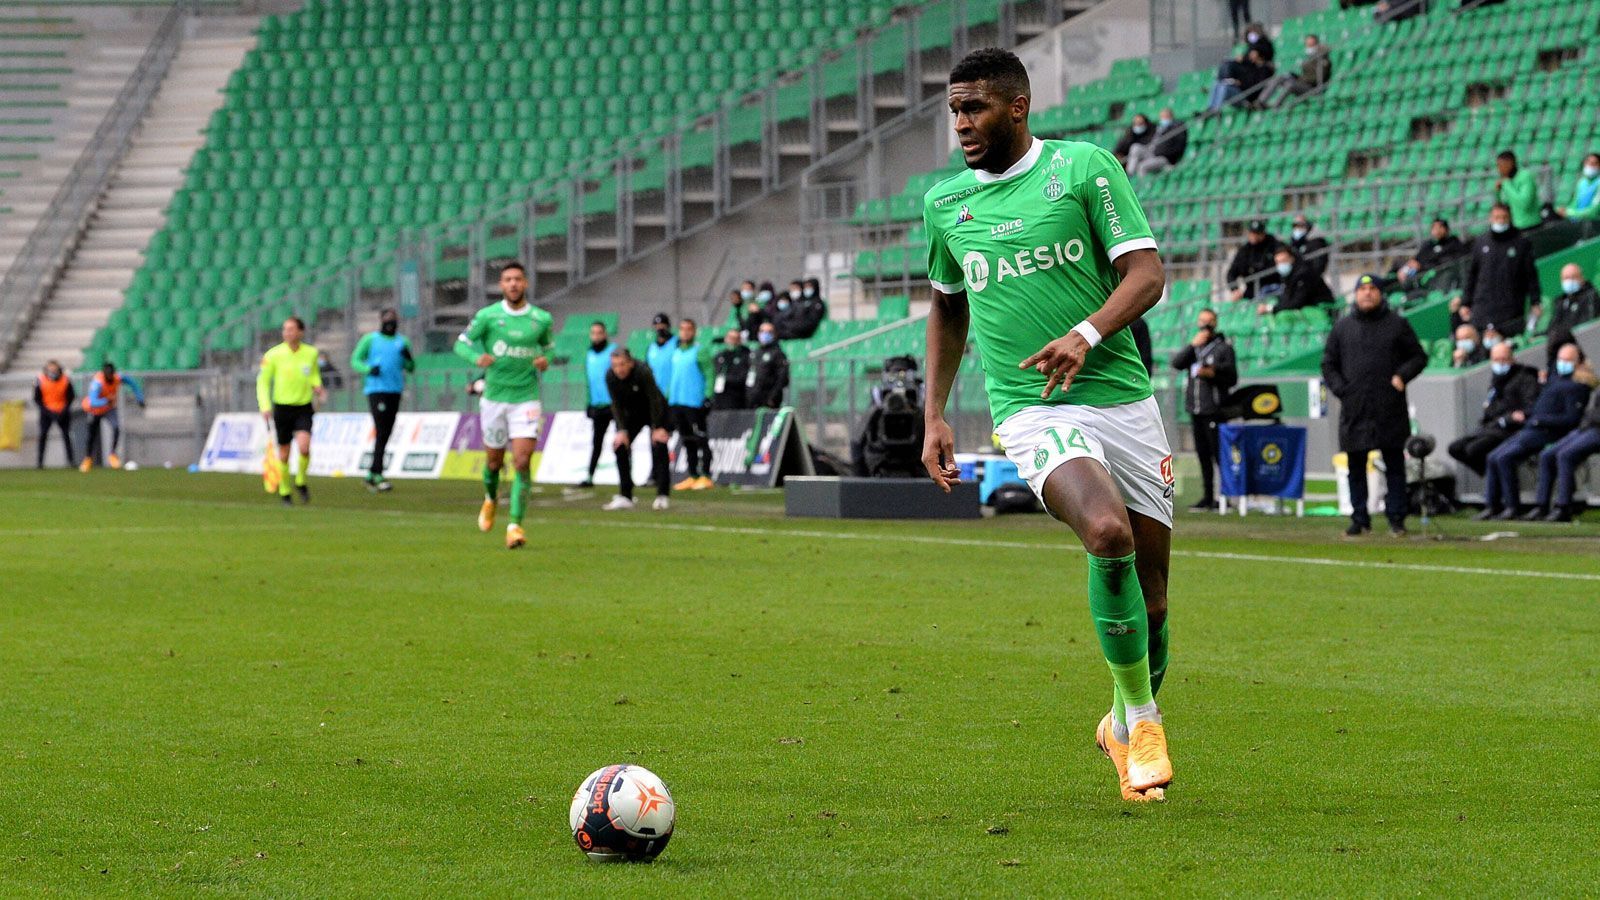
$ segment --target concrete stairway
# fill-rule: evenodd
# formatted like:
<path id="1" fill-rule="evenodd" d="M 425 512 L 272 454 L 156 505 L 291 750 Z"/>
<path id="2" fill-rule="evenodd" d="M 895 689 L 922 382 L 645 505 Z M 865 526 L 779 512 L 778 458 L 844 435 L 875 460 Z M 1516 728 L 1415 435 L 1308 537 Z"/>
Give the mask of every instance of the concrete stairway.
<path id="1" fill-rule="evenodd" d="M 123 293 L 143 259 L 143 250 L 164 221 L 164 210 L 183 181 L 184 172 L 195 150 L 205 142 L 202 131 L 224 99 L 220 92 L 255 40 L 256 17 L 204 17 L 196 21 L 194 34 L 184 40 L 149 111 L 66 270 L 45 305 L 11 367 L 11 371 L 32 371 L 53 357 L 70 369 L 81 363 L 81 349 L 122 303 Z"/>

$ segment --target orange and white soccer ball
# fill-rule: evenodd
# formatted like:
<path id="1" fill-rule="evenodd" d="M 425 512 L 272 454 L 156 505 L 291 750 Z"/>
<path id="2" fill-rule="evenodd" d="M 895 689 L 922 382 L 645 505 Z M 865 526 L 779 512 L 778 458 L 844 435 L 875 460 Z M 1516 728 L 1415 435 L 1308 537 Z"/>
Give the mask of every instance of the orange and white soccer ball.
<path id="1" fill-rule="evenodd" d="M 666 786 L 658 776 L 641 766 L 618 764 L 604 767 L 590 774 L 575 793 L 570 810 L 570 825 L 577 845 L 589 858 L 602 861 L 651 861 L 665 848 L 673 832 L 676 815 L 675 805 Z"/>

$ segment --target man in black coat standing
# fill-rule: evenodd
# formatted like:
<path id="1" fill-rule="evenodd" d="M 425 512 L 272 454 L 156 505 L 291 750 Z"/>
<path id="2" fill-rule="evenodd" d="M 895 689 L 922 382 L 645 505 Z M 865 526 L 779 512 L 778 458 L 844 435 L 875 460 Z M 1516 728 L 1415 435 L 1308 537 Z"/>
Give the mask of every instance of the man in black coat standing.
<path id="1" fill-rule="evenodd" d="M 1217 314 L 1208 308 L 1199 312 L 1197 333 L 1189 344 L 1172 357 L 1171 367 L 1188 375 L 1184 399 L 1185 410 L 1191 416 L 1194 440 L 1202 476 L 1203 494 L 1200 500 L 1189 508 L 1193 511 L 1205 511 L 1215 506 L 1215 470 L 1219 454 L 1217 427 L 1223 420 L 1222 409 L 1237 379 L 1236 357 L 1231 344 L 1217 328 Z"/>
<path id="2" fill-rule="evenodd" d="M 1341 402 L 1339 431 L 1340 449 L 1347 454 L 1352 521 L 1345 534 L 1353 538 L 1371 530 L 1365 463 L 1371 450 L 1379 450 L 1386 469 L 1387 487 L 1385 510 L 1392 536 L 1404 537 L 1408 503 L 1403 447 L 1410 432 L 1406 385 L 1424 369 L 1428 358 L 1409 322 L 1386 305 L 1378 276 L 1364 275 L 1357 280 L 1354 310 L 1336 323 L 1328 336 L 1321 367 L 1324 383 Z"/>
<path id="3" fill-rule="evenodd" d="M 1530 318 L 1538 319 L 1541 297 L 1533 250 L 1530 242 L 1512 223 L 1510 207 L 1497 202 L 1492 209 L 1490 231 L 1476 240 L 1472 248 L 1459 315 L 1483 331 L 1492 325 L 1503 337 L 1522 335 Z"/>
<path id="4" fill-rule="evenodd" d="M 729 410 L 749 408 L 750 404 L 747 399 L 747 383 L 751 365 L 751 349 L 743 343 L 742 334 L 738 329 L 730 329 L 726 334 L 724 348 L 716 353 L 713 359 L 714 384 L 710 407 L 714 410 Z"/>
<path id="5" fill-rule="evenodd" d="M 752 408 L 777 408 L 782 406 L 784 390 L 789 386 L 789 362 L 777 338 L 777 333 L 772 323 L 765 323 L 758 334 L 758 346 L 753 350 L 749 370 L 747 400 Z"/>
<path id="6" fill-rule="evenodd" d="M 1487 455 L 1519 428 L 1532 408 L 1540 390 L 1537 372 L 1533 367 L 1515 362 L 1511 345 L 1501 341 L 1489 352 L 1492 375 L 1490 386 L 1484 400 L 1479 428 L 1451 442 L 1447 447 L 1449 455 L 1481 476 L 1486 474 Z"/>

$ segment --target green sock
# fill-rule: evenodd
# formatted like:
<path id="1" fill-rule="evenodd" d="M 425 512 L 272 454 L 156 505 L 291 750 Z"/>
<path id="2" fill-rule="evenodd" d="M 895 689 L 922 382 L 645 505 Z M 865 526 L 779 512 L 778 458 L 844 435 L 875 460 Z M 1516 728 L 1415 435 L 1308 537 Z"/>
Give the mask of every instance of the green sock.
<path id="1" fill-rule="evenodd" d="M 288 461 L 279 459 L 277 463 L 279 479 L 278 491 L 280 496 L 289 496 L 291 493 L 290 473 Z"/>
<path id="2" fill-rule="evenodd" d="M 297 461 L 295 476 L 295 482 L 296 486 L 306 486 L 306 475 L 309 464 L 309 454 L 301 454 Z"/>
<path id="3" fill-rule="evenodd" d="M 1167 669 L 1168 659 L 1168 624 L 1164 618 L 1162 625 L 1151 633 L 1148 645 L 1148 654 L 1152 695 L 1158 694 L 1162 682 Z"/>
<path id="4" fill-rule="evenodd" d="M 482 479 L 484 487 L 486 499 L 497 502 L 500 477 L 500 471 L 497 469 L 492 469 L 485 467 L 482 473 Z"/>
<path id="5" fill-rule="evenodd" d="M 1113 707 L 1112 709 L 1114 722 L 1125 729 L 1127 724 L 1126 719 L 1126 709 L 1120 689 L 1119 690 L 1114 683 L 1113 690 Z"/>
<path id="6" fill-rule="evenodd" d="M 510 500 L 510 522 L 520 525 L 524 514 L 527 494 L 531 488 L 531 479 L 529 474 L 519 471 L 515 473 Z"/>
<path id="7" fill-rule="evenodd" d="M 1124 707 L 1147 707 L 1154 703 L 1151 686 L 1148 650 L 1147 620 L 1142 592 L 1139 586 L 1133 553 L 1121 558 L 1104 558 L 1089 556 L 1089 593 L 1090 609 L 1104 656 L 1112 673 L 1118 696 Z"/>

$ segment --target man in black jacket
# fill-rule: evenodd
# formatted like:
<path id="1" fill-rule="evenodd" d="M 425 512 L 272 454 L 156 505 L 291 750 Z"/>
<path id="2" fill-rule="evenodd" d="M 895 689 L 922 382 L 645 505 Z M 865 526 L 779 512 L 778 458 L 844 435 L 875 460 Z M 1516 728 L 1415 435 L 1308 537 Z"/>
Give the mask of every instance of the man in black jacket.
<path id="1" fill-rule="evenodd" d="M 753 351 L 749 373 L 747 399 L 752 407 L 778 408 L 782 405 L 784 392 L 789 384 L 789 362 L 777 339 L 776 330 L 770 322 L 762 326 L 758 336 L 758 347 Z"/>
<path id="2" fill-rule="evenodd" d="M 1325 276 L 1329 260 L 1329 254 L 1325 252 L 1329 243 L 1322 237 L 1312 235 L 1314 224 L 1304 214 L 1298 214 L 1292 224 L 1291 239 L 1288 246 L 1293 250 L 1296 257 L 1310 265 L 1319 277 Z"/>
<path id="3" fill-rule="evenodd" d="M 1187 129 L 1175 117 L 1171 106 L 1162 109 L 1158 115 L 1153 138 L 1148 143 L 1132 145 L 1128 153 L 1126 171 L 1132 175 L 1144 175 L 1163 171 L 1177 164 L 1185 154 L 1187 146 Z"/>
<path id="4" fill-rule="evenodd" d="M 1274 256 L 1282 242 L 1267 232 L 1264 220 L 1252 220 L 1247 227 L 1246 242 L 1238 248 L 1227 270 L 1226 278 L 1231 287 L 1230 300 L 1253 299 L 1261 286 L 1281 283 L 1280 278 L 1274 270 Z"/>
<path id="5" fill-rule="evenodd" d="M 1257 313 L 1265 314 L 1331 304 L 1334 298 L 1331 290 L 1311 263 L 1297 256 L 1287 245 L 1278 249 L 1275 255 L 1275 272 L 1283 281 L 1283 287 L 1275 304 L 1262 303 L 1257 306 Z"/>
<path id="6" fill-rule="evenodd" d="M 1174 369 L 1184 371 L 1188 376 L 1184 400 L 1185 410 L 1191 416 L 1196 451 L 1201 471 L 1203 490 L 1202 498 L 1189 508 L 1195 511 L 1205 511 L 1215 506 L 1215 470 L 1219 453 L 1217 426 L 1223 421 L 1222 408 L 1237 380 L 1236 358 L 1231 344 L 1217 328 L 1216 312 L 1208 308 L 1199 312 L 1197 333 L 1190 343 L 1173 356 L 1171 364 Z"/>
<path id="7" fill-rule="evenodd" d="M 1437 268 L 1466 254 L 1471 248 L 1451 232 L 1448 221 L 1442 218 L 1437 218 L 1431 223 L 1429 239 L 1422 243 L 1415 257 L 1420 272 Z"/>
<path id="8" fill-rule="evenodd" d="M 1332 67 L 1329 51 L 1316 34 L 1307 34 L 1303 40 L 1305 58 L 1297 74 L 1286 73 L 1274 76 L 1268 87 L 1263 90 L 1261 104 L 1265 107 L 1277 106 L 1290 96 L 1300 96 L 1322 87 L 1331 79 Z"/>
<path id="9" fill-rule="evenodd" d="M 1484 400 L 1478 429 L 1460 437 L 1449 444 L 1447 449 L 1450 456 L 1481 476 L 1485 475 L 1487 455 L 1519 428 L 1531 409 L 1540 391 L 1536 369 L 1515 362 L 1511 346 L 1507 343 L 1500 343 L 1489 352 L 1492 375 L 1490 386 Z"/>
<path id="10" fill-rule="evenodd" d="M 1531 410 L 1522 420 L 1523 427 L 1488 454 L 1485 492 L 1485 509 L 1475 518 L 1504 520 L 1517 517 L 1520 506 L 1520 488 L 1516 470 L 1526 460 L 1567 435 L 1580 421 L 1591 390 L 1590 386 L 1573 379 L 1580 355 L 1577 344 L 1566 343 L 1558 351 L 1556 367 L 1546 374 L 1547 380 Z M 1543 518 L 1547 511 L 1542 511 L 1535 518 Z"/>
<path id="11" fill-rule="evenodd" d="M 609 510 L 633 509 L 632 442 L 641 434 L 647 434 L 651 442 L 652 475 L 656 483 L 657 494 L 652 509 L 663 510 L 669 508 L 670 482 L 670 462 L 668 457 L 669 423 L 668 404 L 648 365 L 635 359 L 626 347 L 619 347 L 611 354 L 611 368 L 606 380 L 612 403 L 612 415 L 615 426 L 614 448 L 619 479 L 619 493 L 603 508 Z"/>
<path id="12" fill-rule="evenodd" d="M 1155 135 L 1147 115 L 1140 113 L 1134 115 L 1129 126 L 1115 144 L 1113 148 L 1113 153 L 1119 161 L 1126 162 L 1130 155 L 1131 150 L 1136 146 L 1147 145 L 1154 139 Z"/>
<path id="13" fill-rule="evenodd" d="M 1540 309 L 1540 294 L 1533 249 L 1527 238 L 1511 224 L 1511 211 L 1504 203 L 1496 203 L 1492 209 L 1490 231 L 1476 240 L 1473 246 L 1459 312 L 1462 319 L 1471 322 L 1482 330 L 1491 325 L 1503 336 L 1511 337 L 1523 334 L 1529 317 L 1537 319 Z"/>
<path id="14" fill-rule="evenodd" d="M 1408 503 L 1403 445 L 1410 432 L 1406 385 L 1424 369 L 1428 358 L 1409 323 L 1385 303 L 1377 275 L 1363 275 L 1357 280 L 1354 310 L 1336 323 L 1328 336 L 1321 367 L 1324 383 L 1341 402 L 1339 431 L 1340 449 L 1347 454 L 1352 521 L 1345 534 L 1353 538 L 1371 530 L 1365 465 L 1371 450 L 1380 451 L 1386 470 L 1387 490 L 1385 509 L 1392 536 L 1404 536 Z"/>
<path id="15" fill-rule="evenodd" d="M 725 336 L 725 346 L 713 358 L 713 369 L 714 379 L 711 406 L 713 410 L 745 409 L 750 405 L 747 401 L 747 382 L 751 364 L 751 350 L 743 343 L 741 332 L 737 329 L 730 329 Z"/>
<path id="16" fill-rule="evenodd" d="M 1541 452 L 1539 459 L 1540 477 L 1537 502 L 1540 508 L 1548 510 L 1544 521 L 1569 522 L 1582 511 L 1573 503 L 1577 469 L 1586 459 L 1600 452 L 1600 390 L 1594 390 L 1578 426 L 1564 437 Z M 1556 492 L 1554 507 L 1550 506 L 1553 485 Z"/>
<path id="17" fill-rule="evenodd" d="M 1575 263 L 1565 264 L 1560 273 L 1561 292 L 1552 302 L 1552 315 L 1547 331 L 1547 368 L 1553 368 L 1557 350 L 1563 344 L 1573 340 L 1574 328 L 1600 315 L 1600 299 L 1593 285 L 1585 278 L 1581 266 Z"/>

